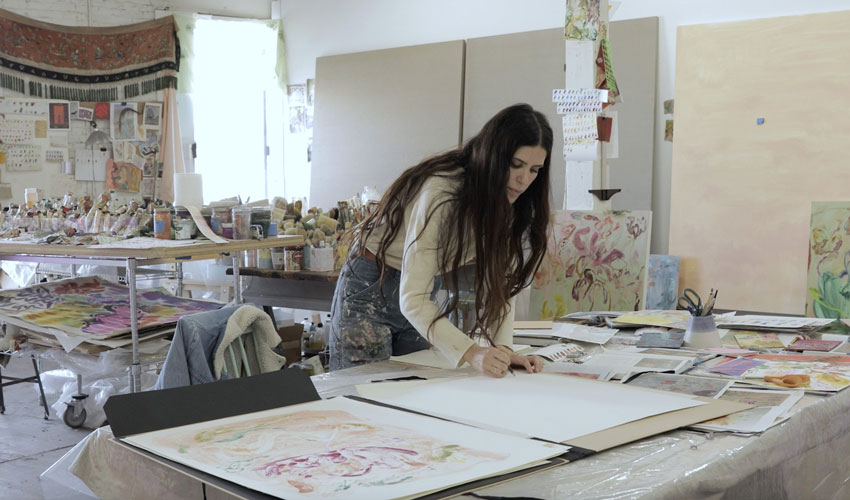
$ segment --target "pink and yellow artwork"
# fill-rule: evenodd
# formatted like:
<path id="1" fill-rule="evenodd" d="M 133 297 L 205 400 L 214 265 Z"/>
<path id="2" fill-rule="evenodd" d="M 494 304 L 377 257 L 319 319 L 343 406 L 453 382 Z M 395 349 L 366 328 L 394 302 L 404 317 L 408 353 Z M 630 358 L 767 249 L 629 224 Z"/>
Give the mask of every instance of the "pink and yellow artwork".
<path id="1" fill-rule="evenodd" d="M 127 437 L 125 441 L 164 457 L 270 495 L 290 499 L 312 498 L 369 499 L 408 497 L 438 490 L 533 463 L 562 453 L 566 447 L 502 435 L 436 419 L 342 398 L 335 398 Z"/>
<path id="2" fill-rule="evenodd" d="M 529 319 L 548 319 L 579 311 L 633 311 L 643 308 L 646 293 L 651 223 L 651 211 L 620 211 L 604 212 L 582 211 L 560 211 L 553 214 L 552 233 L 544 259 L 533 280 L 530 297 Z"/>
<path id="3" fill-rule="evenodd" d="M 52 328 L 68 333 L 103 339 L 130 332 L 130 308 L 128 287 L 101 280 L 95 276 L 50 282 L 19 289 L 0 292 L 0 315 L 14 318 L 44 328 Z M 181 316 L 219 309 L 222 304 L 176 297 L 161 289 L 137 290 L 137 313 L 139 330 L 176 323 Z"/>

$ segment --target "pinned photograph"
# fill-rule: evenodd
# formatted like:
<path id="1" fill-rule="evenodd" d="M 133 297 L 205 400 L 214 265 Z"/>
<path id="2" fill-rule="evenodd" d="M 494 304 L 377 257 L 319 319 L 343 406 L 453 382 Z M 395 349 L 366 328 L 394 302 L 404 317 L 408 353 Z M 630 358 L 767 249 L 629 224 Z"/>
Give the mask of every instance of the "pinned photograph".
<path id="1" fill-rule="evenodd" d="M 143 115 L 143 127 L 146 129 L 155 129 L 157 130 L 161 128 L 162 114 L 162 103 L 149 102 L 144 104 Z"/>
<path id="2" fill-rule="evenodd" d="M 77 113 L 77 118 L 81 120 L 86 120 L 90 121 L 94 119 L 94 109 L 89 108 L 79 107 Z"/>
<path id="3" fill-rule="evenodd" d="M 110 131 L 113 141 L 122 141 L 133 140 L 137 141 L 142 139 L 142 132 L 139 126 L 139 112 L 137 103 L 112 103 L 110 111 Z"/>
<path id="4" fill-rule="evenodd" d="M 60 130 L 64 129 L 66 130 L 70 128 L 70 123 L 69 119 L 70 113 L 68 102 L 51 102 L 49 105 L 49 129 L 54 130 Z"/>

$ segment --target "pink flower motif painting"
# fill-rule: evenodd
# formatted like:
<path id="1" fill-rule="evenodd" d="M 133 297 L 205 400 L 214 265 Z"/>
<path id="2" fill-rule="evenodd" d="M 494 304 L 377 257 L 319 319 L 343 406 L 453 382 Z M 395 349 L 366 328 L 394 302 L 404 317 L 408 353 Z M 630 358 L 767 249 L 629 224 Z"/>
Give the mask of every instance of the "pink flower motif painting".
<path id="1" fill-rule="evenodd" d="M 579 311 L 606 310 L 637 310 L 642 308 L 645 299 L 650 241 L 651 211 L 625 211 L 603 212 L 579 211 L 560 211 L 554 213 L 552 237 L 549 242 L 546 254 L 532 284 L 530 307 L 530 318 L 548 319 Z"/>

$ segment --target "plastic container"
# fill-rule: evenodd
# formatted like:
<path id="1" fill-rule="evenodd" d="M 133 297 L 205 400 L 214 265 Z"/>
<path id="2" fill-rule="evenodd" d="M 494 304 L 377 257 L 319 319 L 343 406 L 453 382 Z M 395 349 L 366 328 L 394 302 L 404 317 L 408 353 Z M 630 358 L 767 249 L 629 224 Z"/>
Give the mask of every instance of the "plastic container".
<path id="1" fill-rule="evenodd" d="M 221 232 L 220 236 L 227 239 L 233 239 L 233 223 L 231 222 L 229 223 L 221 223 Z"/>
<path id="2" fill-rule="evenodd" d="M 38 195 L 37 188 L 25 188 L 24 198 L 27 209 L 32 208 L 38 200 Z"/>
<path id="3" fill-rule="evenodd" d="M 271 248 L 271 255 L 272 265 L 273 269 L 284 269 L 284 248 Z"/>
<path id="4" fill-rule="evenodd" d="M 233 231 L 233 239 L 242 240 L 251 239 L 251 215 L 252 211 L 251 207 L 241 206 L 237 206 L 232 209 Z"/>
<path id="5" fill-rule="evenodd" d="M 222 224 L 225 223 L 232 223 L 232 212 L 230 208 L 224 208 L 216 207 L 212 209 L 212 214 L 210 220 L 210 224 L 213 231 L 217 234 L 223 236 L 222 231 L 223 231 Z"/>
<path id="6" fill-rule="evenodd" d="M 171 210 L 167 208 L 158 208 L 155 210 L 154 221 L 154 232 L 156 238 L 170 240 L 171 238 Z"/>

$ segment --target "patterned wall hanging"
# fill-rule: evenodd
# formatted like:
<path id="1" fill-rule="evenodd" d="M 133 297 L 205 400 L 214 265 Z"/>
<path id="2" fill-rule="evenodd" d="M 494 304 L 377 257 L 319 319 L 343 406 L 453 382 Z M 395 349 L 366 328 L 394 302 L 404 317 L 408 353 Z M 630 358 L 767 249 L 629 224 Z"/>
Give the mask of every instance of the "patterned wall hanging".
<path id="1" fill-rule="evenodd" d="M 179 64 L 179 50 L 173 17 L 124 26 L 95 28 L 62 26 L 34 20 L 0 9 L 0 86 L 29 96 L 76 101 L 104 102 L 128 99 L 167 88 L 176 88 L 176 74 Z"/>

